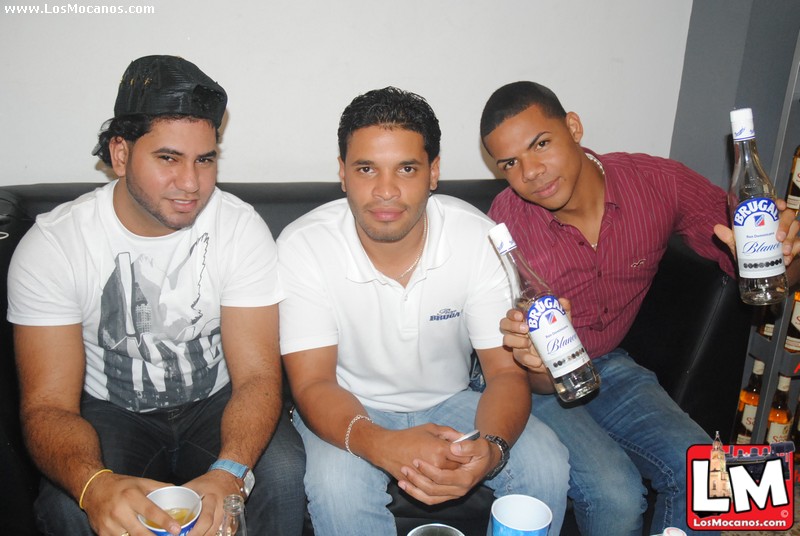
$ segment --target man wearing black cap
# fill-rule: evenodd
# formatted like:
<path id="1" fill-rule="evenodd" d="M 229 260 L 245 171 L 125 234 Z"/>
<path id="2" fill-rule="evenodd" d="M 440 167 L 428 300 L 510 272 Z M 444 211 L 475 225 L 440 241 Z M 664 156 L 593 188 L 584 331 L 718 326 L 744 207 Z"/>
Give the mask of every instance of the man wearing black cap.
<path id="1" fill-rule="evenodd" d="M 284 297 L 277 275 L 276 247 L 266 224 L 250 206 L 216 188 L 218 131 L 228 99 L 224 90 L 189 61 L 169 56 L 149 56 L 133 61 L 122 78 L 112 120 L 101 134 L 95 151 L 120 179 L 40 216 L 16 249 L 9 274 L 9 320 L 15 324 L 15 343 L 21 386 L 21 413 L 29 451 L 45 476 L 36 505 L 38 527 L 46 534 L 136 536 L 152 534 L 137 518 L 138 514 L 178 534 L 179 524 L 144 496 L 167 483 L 183 484 L 203 496 L 203 511 L 191 535 L 215 535 L 222 518 L 222 499 L 233 492 L 249 497 L 246 516 L 253 534 L 301 534 L 304 508 L 302 444 L 282 412 L 277 303 Z"/>

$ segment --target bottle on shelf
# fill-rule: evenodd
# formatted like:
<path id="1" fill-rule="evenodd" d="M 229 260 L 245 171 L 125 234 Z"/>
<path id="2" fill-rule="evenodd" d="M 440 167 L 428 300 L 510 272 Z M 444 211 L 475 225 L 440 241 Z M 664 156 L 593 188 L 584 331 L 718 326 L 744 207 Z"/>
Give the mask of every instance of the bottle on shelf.
<path id="1" fill-rule="evenodd" d="M 771 443 L 787 441 L 792 425 L 792 414 L 788 400 L 788 391 L 790 386 L 791 378 L 779 374 L 777 389 L 772 401 L 767 424 L 766 443 Z"/>
<path id="2" fill-rule="evenodd" d="M 800 209 L 800 146 L 798 146 L 794 153 L 791 168 L 791 174 L 787 190 L 786 200 L 788 208 L 796 210 Z"/>
<path id="3" fill-rule="evenodd" d="M 549 286 L 535 273 L 517 247 L 505 224 L 499 224 L 490 230 L 489 236 L 497 251 L 510 281 L 512 297 L 512 306 L 523 312 L 529 328 L 529 336 L 538 354 L 542 359 L 552 380 L 558 395 L 564 402 L 571 402 L 583 397 L 598 389 L 600 385 L 600 378 L 563 308 Z"/>
<path id="4" fill-rule="evenodd" d="M 761 164 L 756 145 L 751 108 L 733 110 L 730 114 L 734 145 L 735 161 L 729 194 L 732 226 L 736 243 L 740 296 L 745 303 L 753 305 L 763 305 L 780 302 L 784 297 L 788 287 L 780 242 L 776 238 L 779 217 L 773 185 Z"/>
<path id="5" fill-rule="evenodd" d="M 764 362 L 758 360 L 754 360 L 753 367 L 747 386 L 740 391 L 739 401 L 737 410 L 733 443 L 738 444 L 750 444 L 752 441 L 752 433 L 762 385 L 762 379 L 765 367 Z"/>
<path id="6" fill-rule="evenodd" d="M 791 353 L 800 353 L 800 291 L 795 291 L 793 297 L 794 300 L 788 327 L 785 344 L 784 346 L 785 350 Z"/>
<path id="7" fill-rule="evenodd" d="M 247 536 L 244 508 L 244 500 L 240 495 L 232 494 L 225 497 L 223 504 L 223 520 L 221 526 L 217 532 L 217 536 Z"/>
<path id="8" fill-rule="evenodd" d="M 789 313 L 788 325 L 785 338 L 784 348 L 787 352 L 794 353 L 800 353 L 800 291 L 795 291 L 793 295 L 793 306 Z M 772 338 L 776 318 L 780 315 L 779 304 L 773 304 L 762 308 L 757 321 L 758 325 L 757 332 L 769 340 Z"/>
<path id="9" fill-rule="evenodd" d="M 778 315 L 778 304 L 774 304 L 762 307 L 758 314 L 758 333 L 765 337 L 766 339 L 771 340 L 773 334 L 775 322 Z"/>

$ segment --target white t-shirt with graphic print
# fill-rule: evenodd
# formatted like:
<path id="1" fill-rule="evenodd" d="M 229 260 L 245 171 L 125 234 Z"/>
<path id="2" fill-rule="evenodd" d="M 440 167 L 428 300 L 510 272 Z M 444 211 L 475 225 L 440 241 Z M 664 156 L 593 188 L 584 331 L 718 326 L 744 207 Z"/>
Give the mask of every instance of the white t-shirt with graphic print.
<path id="1" fill-rule="evenodd" d="M 37 326 L 82 324 L 86 358 L 85 392 L 91 395 L 136 412 L 179 405 L 207 398 L 230 382 L 220 339 L 220 306 L 255 307 L 275 304 L 284 297 L 277 272 L 276 247 L 268 227 L 251 206 L 217 188 L 193 225 L 162 237 L 140 237 L 129 232 L 117 219 L 112 200 L 117 180 L 40 216 L 15 250 L 9 270 L 7 319 L 14 324 Z"/>

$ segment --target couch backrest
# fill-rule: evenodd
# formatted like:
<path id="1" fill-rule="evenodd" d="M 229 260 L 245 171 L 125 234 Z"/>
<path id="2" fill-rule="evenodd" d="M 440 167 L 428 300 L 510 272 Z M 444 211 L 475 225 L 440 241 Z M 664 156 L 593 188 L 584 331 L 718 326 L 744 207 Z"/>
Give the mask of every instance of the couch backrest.
<path id="1" fill-rule="evenodd" d="M 665 389 L 709 431 L 719 427 L 721 433 L 726 432 L 731 420 L 700 416 L 725 413 L 737 396 L 745 355 L 752 311 L 740 302 L 735 281 L 728 277 L 712 262 L 702 258 L 686 247 L 679 238 L 673 237 L 637 320 L 624 342 L 624 346 L 643 364 L 655 371 Z M 221 183 L 220 187 L 252 204 L 265 220 L 276 238 L 286 225 L 301 215 L 324 203 L 344 196 L 338 182 L 284 182 L 280 183 Z M 96 187 L 102 183 L 58 183 L 0 187 L 0 233 L 8 233 L 8 237 L 0 241 L 0 277 L 5 281 L 7 266 L 16 243 L 30 226 L 35 216 Z M 482 180 L 441 180 L 437 192 L 462 198 L 485 212 L 494 198 L 507 184 L 501 180 L 486 179 Z M 4 317 L 0 319 L 0 391 L 16 396 L 10 328 Z M 0 285 L 0 306 L 6 309 L 6 286 Z"/>

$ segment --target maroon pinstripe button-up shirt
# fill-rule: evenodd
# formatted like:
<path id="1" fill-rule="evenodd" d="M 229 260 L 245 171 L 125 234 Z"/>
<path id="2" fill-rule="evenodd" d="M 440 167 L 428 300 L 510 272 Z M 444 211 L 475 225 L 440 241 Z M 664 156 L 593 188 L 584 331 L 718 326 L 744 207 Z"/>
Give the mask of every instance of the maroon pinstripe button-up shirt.
<path id="1" fill-rule="evenodd" d="M 506 223 L 519 248 L 539 275 L 548 282 L 555 293 L 571 300 L 573 325 L 590 356 L 599 357 L 616 348 L 629 329 L 650 286 L 671 235 L 676 232 L 682 235 L 692 249 L 702 256 L 717 261 L 728 274 L 735 274 L 731 254 L 712 240 L 715 223 L 728 224 L 726 193 L 700 175 L 678 162 L 642 154 L 611 153 L 597 156 L 605 170 L 605 208 L 596 252 L 577 228 L 559 222 L 548 210 L 522 199 L 509 188 L 500 193 L 492 204 L 489 215 L 494 221 Z"/>

